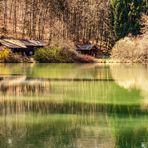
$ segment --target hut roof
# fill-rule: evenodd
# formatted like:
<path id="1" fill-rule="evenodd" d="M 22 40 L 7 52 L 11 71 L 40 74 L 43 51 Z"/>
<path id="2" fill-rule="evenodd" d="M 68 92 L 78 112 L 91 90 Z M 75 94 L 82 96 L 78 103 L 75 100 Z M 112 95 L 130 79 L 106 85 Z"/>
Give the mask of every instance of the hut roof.
<path id="1" fill-rule="evenodd" d="M 45 46 L 43 42 L 39 41 L 31 40 L 27 40 L 23 39 L 25 40 L 19 40 L 27 46 L 29 46 L 40 47 Z"/>
<path id="2" fill-rule="evenodd" d="M 29 40 L 24 40 L 10 39 L 0 39 L 0 43 L 4 46 L 8 47 L 9 48 L 24 48 L 24 49 L 28 47 L 26 46 L 40 47 L 46 46 L 43 44 L 45 43 L 39 42 L 41 41 Z"/>
<path id="3" fill-rule="evenodd" d="M 78 48 L 77 50 L 81 50 L 81 51 L 86 50 L 90 50 L 95 46 L 91 44 L 85 44 L 83 45 L 77 45 L 77 49 Z"/>
<path id="4" fill-rule="evenodd" d="M 21 40 L 14 39 L 4 39 L 5 41 L 16 45 L 22 48 L 26 48 L 26 46 L 24 45 L 25 44 L 20 41 Z"/>
<path id="5" fill-rule="evenodd" d="M 23 43 L 18 40 L 10 39 L 1 39 L 0 42 L 3 46 L 5 46 L 9 48 L 27 48 Z"/>

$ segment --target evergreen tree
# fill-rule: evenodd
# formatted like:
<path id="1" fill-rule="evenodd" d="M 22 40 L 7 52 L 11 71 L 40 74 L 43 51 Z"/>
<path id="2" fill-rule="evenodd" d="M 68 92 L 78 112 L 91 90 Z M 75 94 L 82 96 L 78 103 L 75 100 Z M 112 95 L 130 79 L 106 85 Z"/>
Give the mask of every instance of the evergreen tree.
<path id="1" fill-rule="evenodd" d="M 116 39 L 119 39 L 131 33 L 134 35 L 138 34 L 140 31 L 140 20 L 141 12 L 144 10 L 143 7 L 145 4 L 145 0 L 112 0 L 110 1 L 111 11 L 111 20 L 113 31 L 116 37 Z"/>

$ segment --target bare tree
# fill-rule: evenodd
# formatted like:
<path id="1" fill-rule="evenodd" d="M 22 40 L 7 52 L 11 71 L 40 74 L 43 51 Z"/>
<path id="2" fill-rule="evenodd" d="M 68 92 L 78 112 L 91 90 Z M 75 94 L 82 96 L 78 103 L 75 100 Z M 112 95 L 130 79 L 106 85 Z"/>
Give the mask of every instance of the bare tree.
<path id="1" fill-rule="evenodd" d="M 108 6 L 108 1 L 100 0 L 75 0 L 71 1 L 67 0 L 0 0 L 0 16 L 3 16 L 0 22 L 3 29 L 7 30 L 7 35 L 12 36 L 17 35 L 14 37 L 23 38 L 27 38 L 38 39 L 43 40 L 49 44 L 53 42 L 53 40 L 67 40 L 65 39 L 76 41 L 83 39 L 96 41 L 100 46 L 102 48 L 110 48 L 110 44 L 112 39 L 111 35 L 109 19 Z"/>

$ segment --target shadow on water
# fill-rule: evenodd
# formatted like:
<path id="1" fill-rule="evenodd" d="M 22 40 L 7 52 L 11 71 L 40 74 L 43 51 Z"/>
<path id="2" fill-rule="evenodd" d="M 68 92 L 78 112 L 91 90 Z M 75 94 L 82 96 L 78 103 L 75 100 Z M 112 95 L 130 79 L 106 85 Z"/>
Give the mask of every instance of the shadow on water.
<path id="1" fill-rule="evenodd" d="M 86 65 L 72 64 L 52 64 L 20 65 L 2 64 L 0 71 L 0 147 L 28 148 L 90 148 L 94 147 L 105 148 L 140 148 L 148 147 L 148 107 L 147 103 L 148 93 L 147 89 L 148 81 L 147 77 L 148 73 L 147 67 L 140 65 L 110 65 L 112 66 L 91 64 Z"/>

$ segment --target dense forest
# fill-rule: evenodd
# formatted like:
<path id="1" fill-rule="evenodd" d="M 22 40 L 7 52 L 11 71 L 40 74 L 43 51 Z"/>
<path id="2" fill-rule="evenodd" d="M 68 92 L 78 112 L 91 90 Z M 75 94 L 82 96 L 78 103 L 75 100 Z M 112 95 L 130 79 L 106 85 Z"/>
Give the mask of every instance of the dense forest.
<path id="1" fill-rule="evenodd" d="M 140 29 L 140 20 L 141 12 L 145 11 L 146 13 L 148 3 L 147 0 L 91 0 L 75 0 L 71 1 L 67 0 L 0 0 L 0 32 L 1 36 L 5 36 L 17 38 L 26 38 L 43 40 L 49 44 L 55 44 L 56 42 L 65 40 L 78 41 L 83 39 L 88 40 L 92 40 L 97 43 L 102 47 L 107 49 L 111 49 L 115 41 L 125 36 L 130 32 L 133 34 L 139 33 Z"/>
<path id="2" fill-rule="evenodd" d="M 66 40 L 68 39 L 77 41 L 81 39 L 94 39 L 104 44 L 105 41 L 106 48 L 111 45 L 112 35 L 110 30 L 109 15 L 109 6 L 108 1 L 100 0 L 101 1 L 91 0 L 76 0 L 72 1 L 66 0 L 1 0 L 0 5 L 1 30 L 1 34 L 16 37 L 23 37 L 21 38 L 27 37 L 35 39 L 41 39 L 45 41 L 50 44 L 54 41 L 55 42 L 61 40 Z"/>

